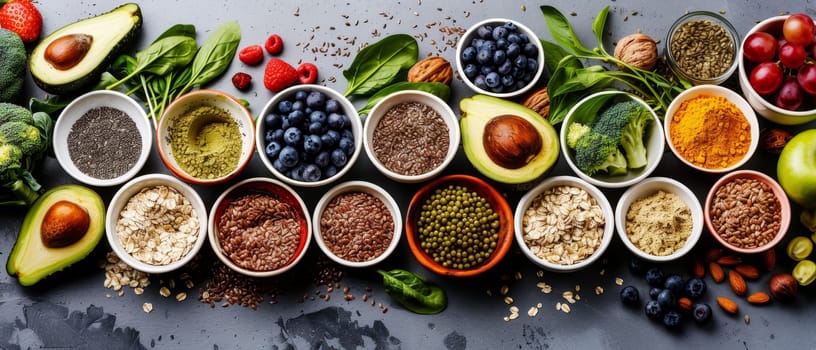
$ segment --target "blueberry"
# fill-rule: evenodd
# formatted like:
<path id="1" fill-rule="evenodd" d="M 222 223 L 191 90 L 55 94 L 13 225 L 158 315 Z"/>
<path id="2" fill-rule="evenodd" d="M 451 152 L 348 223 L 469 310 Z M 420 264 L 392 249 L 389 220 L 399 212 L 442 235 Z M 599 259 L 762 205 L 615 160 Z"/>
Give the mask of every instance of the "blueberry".
<path id="1" fill-rule="evenodd" d="M 316 122 L 312 122 L 308 125 L 308 129 L 307 129 L 309 133 L 319 135 L 324 133 L 327 131 L 328 125 L 325 123 Z"/>
<path id="2" fill-rule="evenodd" d="M 303 150 L 308 154 L 316 154 L 320 152 L 322 146 L 321 137 L 315 134 L 310 134 L 305 137 L 303 143 Z"/>
<path id="3" fill-rule="evenodd" d="M 274 160 L 272 164 L 274 169 L 281 173 L 285 174 L 286 173 L 289 171 L 289 167 L 284 166 L 282 162 L 281 163 L 280 158 L 278 158 Z"/>
<path id="4" fill-rule="evenodd" d="M 518 43 L 520 42 L 520 38 L 518 34 L 516 33 L 509 33 L 507 37 L 507 41 L 510 43 Z"/>
<path id="5" fill-rule="evenodd" d="M 292 146 L 300 144 L 302 138 L 302 134 L 301 130 L 293 126 L 286 129 L 283 136 L 284 142 L 288 145 Z"/>
<path id="6" fill-rule="evenodd" d="M 330 156 L 331 156 L 331 163 L 335 166 L 339 168 L 342 168 L 347 162 L 347 158 L 345 152 L 341 149 L 337 149 L 333 150 Z"/>
<path id="7" fill-rule="evenodd" d="M 659 287 L 651 287 L 649 291 L 649 295 L 652 300 L 656 300 L 659 294 L 663 289 Z"/>
<path id="8" fill-rule="evenodd" d="M 529 42 L 530 41 L 528 36 L 524 33 L 518 33 L 519 39 L 520 39 L 520 43 L 525 43 L 525 44 Z"/>
<path id="9" fill-rule="evenodd" d="M 308 163 L 313 163 L 314 161 L 314 157 L 312 153 L 309 153 L 302 149 L 301 148 L 298 152 L 299 161 L 301 164 Z"/>
<path id="10" fill-rule="evenodd" d="M 521 45 L 520 45 L 516 43 L 511 43 L 508 47 L 506 51 L 507 57 L 510 58 L 514 58 L 518 56 L 521 53 L 522 49 Z"/>
<path id="11" fill-rule="evenodd" d="M 353 154 L 354 150 L 354 143 L 353 139 L 346 137 L 341 137 L 341 138 L 338 144 L 338 149 L 339 149 L 347 155 L 347 156 Z"/>
<path id="12" fill-rule="evenodd" d="M 487 86 L 485 82 L 485 79 L 483 75 L 477 75 L 473 80 L 473 84 L 478 88 L 483 90 L 487 90 Z"/>
<path id="13" fill-rule="evenodd" d="M 339 101 L 335 99 L 331 98 L 326 99 L 325 108 L 325 112 L 328 113 L 336 113 L 340 112 L 342 107 Z"/>
<path id="14" fill-rule="evenodd" d="M 314 164 L 320 167 L 320 168 L 324 168 L 328 166 L 330 164 L 331 160 L 330 153 L 327 151 L 321 151 L 321 152 L 317 154 L 314 158 Z"/>
<path id="15" fill-rule="evenodd" d="M 518 28 L 516 24 L 512 22 L 504 22 L 506 23 L 502 24 L 502 27 L 506 28 L 509 32 L 517 32 L 518 30 Z"/>
<path id="16" fill-rule="evenodd" d="M 477 52 L 483 45 L 484 47 L 485 40 L 477 37 L 478 38 L 474 38 L 471 42 L 471 45 L 468 47 L 473 47 Z M 475 56 L 476 52 L 474 52 L 474 58 L 475 60 Z"/>
<path id="17" fill-rule="evenodd" d="M 287 177 L 297 181 L 303 181 L 303 176 L 302 176 L 304 169 L 305 166 L 301 164 L 289 170 L 287 174 Z"/>
<path id="18" fill-rule="evenodd" d="M 464 72 L 465 76 L 469 79 L 473 79 L 476 75 L 478 75 L 479 71 L 478 67 L 475 64 L 471 63 L 467 63 L 464 68 Z"/>
<path id="19" fill-rule="evenodd" d="M 646 281 L 650 286 L 655 287 L 662 287 L 663 283 L 664 277 L 663 271 L 658 267 L 654 267 L 647 270 L 645 277 Z"/>
<path id="20" fill-rule="evenodd" d="M 300 90 L 296 92 L 294 96 L 295 100 L 299 101 L 303 101 L 307 98 L 309 91 L 305 90 Z"/>
<path id="21" fill-rule="evenodd" d="M 511 60 L 505 60 L 502 64 L 498 66 L 497 71 L 498 73 L 502 75 L 506 75 L 512 72 L 513 66 L 513 64 Z"/>
<path id="22" fill-rule="evenodd" d="M 293 102 L 289 100 L 283 100 L 278 103 L 277 108 L 278 112 L 283 114 L 287 114 L 292 111 L 292 108 Z"/>
<path id="23" fill-rule="evenodd" d="M 461 54 L 461 57 L 462 61 L 467 63 L 471 62 L 475 59 L 477 51 L 475 47 L 471 46 L 467 46 L 469 47 L 464 48 Z"/>
<path id="24" fill-rule="evenodd" d="M 317 165 L 313 164 L 306 164 L 302 170 L 301 177 L 304 181 L 311 182 L 315 182 L 321 180 L 321 170 Z"/>
<path id="25" fill-rule="evenodd" d="M 649 267 L 647 263 L 643 260 L 637 257 L 630 258 L 628 266 L 631 273 L 637 276 L 644 276 Z"/>
<path id="26" fill-rule="evenodd" d="M 284 130 L 282 129 L 276 129 L 274 130 L 267 130 L 264 134 L 264 139 L 266 143 L 273 142 L 279 142 L 283 141 L 283 136 Z"/>
<path id="27" fill-rule="evenodd" d="M 515 79 L 511 76 L 513 75 L 502 75 L 501 78 L 501 85 L 507 87 L 509 87 L 515 85 Z"/>
<path id="28" fill-rule="evenodd" d="M 476 56 L 476 60 L 479 64 L 486 65 L 491 63 L 493 56 L 493 55 L 495 51 L 491 50 L 486 46 L 483 46 L 483 47 L 479 49 Z"/>
<path id="29" fill-rule="evenodd" d="M 491 37 L 493 29 L 492 26 L 488 25 L 483 25 L 477 28 L 477 36 L 483 39 Z"/>
<path id="30" fill-rule="evenodd" d="M 330 113 L 327 118 L 329 127 L 332 129 L 337 130 L 344 128 L 342 114 L 334 113 Z"/>
<path id="31" fill-rule="evenodd" d="M 492 40 L 485 40 L 482 46 L 482 48 L 488 49 L 491 53 L 497 49 L 498 47 L 496 42 Z"/>
<path id="32" fill-rule="evenodd" d="M 649 300 L 644 307 L 644 311 L 648 318 L 655 320 L 660 320 L 663 316 L 664 310 L 657 301 L 653 300 Z"/>
<path id="33" fill-rule="evenodd" d="M 300 100 L 297 100 L 293 102 L 292 108 L 293 112 L 295 110 L 303 111 L 306 109 L 306 105 L 304 101 Z"/>
<path id="34" fill-rule="evenodd" d="M 494 66 L 490 65 L 483 65 L 479 70 L 479 72 L 480 74 L 485 76 L 496 71 L 496 69 Z"/>
<path id="35" fill-rule="evenodd" d="M 706 283 L 702 278 L 693 277 L 686 281 L 685 288 L 685 295 L 691 299 L 696 300 L 702 297 L 705 293 L 707 289 Z"/>
<path id="36" fill-rule="evenodd" d="M 285 146 L 279 153 L 278 158 L 283 166 L 289 168 L 294 167 L 299 162 L 299 158 L 298 153 L 296 148 L 291 146 Z"/>
<path id="37" fill-rule="evenodd" d="M 527 66 L 526 68 L 528 72 L 535 72 L 538 70 L 539 64 L 538 66 L 538 61 L 534 58 L 528 58 L 527 62 Z"/>
<path id="38" fill-rule="evenodd" d="M 536 46 L 532 43 L 528 42 L 523 46 L 523 50 L 522 50 L 524 54 L 525 55 L 529 57 L 534 57 L 538 56 L 538 50 Z"/>
<path id="39" fill-rule="evenodd" d="M 338 168 L 333 165 L 329 165 L 324 169 L 323 174 L 325 177 L 323 178 L 328 178 L 332 177 L 338 173 Z"/>
<path id="40" fill-rule="evenodd" d="M 340 131 L 341 140 L 343 138 L 347 138 L 353 141 L 354 140 L 354 136 L 352 131 L 349 129 L 344 129 Z"/>
<path id="41" fill-rule="evenodd" d="M 674 310 L 669 310 L 663 317 L 663 325 L 669 329 L 679 329 L 681 325 L 682 315 L 678 311 Z"/>
<path id="42" fill-rule="evenodd" d="M 495 40 L 499 40 L 501 38 L 505 38 L 508 34 L 508 28 L 507 28 L 503 26 L 500 26 L 493 28 L 492 34 L 492 38 Z"/>
<path id="43" fill-rule="evenodd" d="M 267 114 L 264 118 L 264 124 L 267 129 L 273 129 L 280 128 L 282 121 L 283 118 L 279 114 L 273 113 L 269 113 L 271 114 Z"/>
<path id="44" fill-rule="evenodd" d="M 500 65 L 506 61 L 506 52 L 502 50 L 496 50 L 493 55 L 493 64 L 498 65 Z"/>
<path id="45" fill-rule="evenodd" d="M 495 72 L 491 72 L 485 76 L 485 82 L 488 88 L 494 88 L 498 87 L 501 83 L 501 80 L 499 74 Z"/>
<path id="46" fill-rule="evenodd" d="M 711 319 L 712 313 L 712 309 L 708 304 L 702 303 L 696 303 L 693 307 L 692 312 L 694 320 L 698 323 L 704 323 Z"/>
<path id="47" fill-rule="evenodd" d="M 670 289 L 675 296 L 681 296 L 685 286 L 685 282 L 681 276 L 677 274 L 671 274 L 666 277 L 663 285 L 665 289 Z"/>
<path id="48" fill-rule="evenodd" d="M 306 98 L 306 105 L 314 110 L 323 109 L 325 105 L 326 99 L 326 95 L 319 91 L 311 91 Z"/>
<path id="49" fill-rule="evenodd" d="M 658 294 L 657 301 L 663 308 L 667 309 L 671 309 L 675 307 L 677 302 L 676 297 L 672 291 L 667 289 L 664 289 Z"/>
<path id="50" fill-rule="evenodd" d="M 639 302 L 639 293 L 636 287 L 630 285 L 623 288 L 620 292 L 620 297 L 622 302 L 626 305 L 637 305 Z"/>
<path id="51" fill-rule="evenodd" d="M 283 148 L 281 144 L 273 141 L 268 143 L 265 148 L 265 152 L 266 156 L 270 159 L 275 159 L 278 155 L 282 148 Z"/>
<path id="52" fill-rule="evenodd" d="M 290 126 L 298 126 L 302 124 L 305 120 L 306 119 L 306 115 L 304 111 L 296 110 L 294 110 L 287 115 L 286 119 L 288 122 Z"/>
<path id="53" fill-rule="evenodd" d="M 306 115 L 307 115 L 311 114 L 314 110 L 310 107 L 307 106 L 303 111 L 305 114 Z"/>
<path id="54" fill-rule="evenodd" d="M 327 130 L 321 137 L 321 141 L 322 145 L 326 148 L 334 148 L 338 144 L 341 137 L 339 132 L 335 130 Z"/>
<path id="55" fill-rule="evenodd" d="M 501 50 L 506 49 L 509 44 L 509 43 L 505 38 L 501 38 L 496 40 L 496 44 L 497 50 Z"/>
<path id="56" fill-rule="evenodd" d="M 527 65 L 527 58 L 524 54 L 520 54 L 514 58 L 513 61 L 514 66 L 519 68 L 522 69 L 526 69 Z"/>
<path id="57" fill-rule="evenodd" d="M 323 111 L 321 111 L 317 110 L 319 111 L 314 111 L 309 114 L 309 121 L 313 123 L 316 122 L 323 123 L 327 123 L 327 114 Z"/>

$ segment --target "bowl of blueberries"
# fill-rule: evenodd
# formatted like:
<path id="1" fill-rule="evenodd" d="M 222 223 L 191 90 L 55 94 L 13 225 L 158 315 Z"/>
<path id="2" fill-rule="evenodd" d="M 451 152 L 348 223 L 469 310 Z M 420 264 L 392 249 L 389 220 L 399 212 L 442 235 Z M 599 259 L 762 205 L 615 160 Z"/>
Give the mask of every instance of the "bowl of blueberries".
<path id="1" fill-rule="evenodd" d="M 467 30 L 457 44 L 456 56 L 457 70 L 467 86 L 476 92 L 500 98 L 509 98 L 523 94 L 535 85 L 543 74 L 544 53 L 540 42 L 534 32 L 523 24 L 509 19 L 499 18 L 491 18 L 476 23 Z"/>
<path id="2" fill-rule="evenodd" d="M 320 85 L 305 84 L 293 86 L 278 93 L 266 104 L 256 123 L 256 146 L 260 157 L 265 166 L 278 178 L 289 185 L 304 187 L 316 187 L 328 184 L 343 176 L 352 166 L 358 158 L 362 145 L 362 124 L 354 107 L 350 101 L 334 90 Z"/>

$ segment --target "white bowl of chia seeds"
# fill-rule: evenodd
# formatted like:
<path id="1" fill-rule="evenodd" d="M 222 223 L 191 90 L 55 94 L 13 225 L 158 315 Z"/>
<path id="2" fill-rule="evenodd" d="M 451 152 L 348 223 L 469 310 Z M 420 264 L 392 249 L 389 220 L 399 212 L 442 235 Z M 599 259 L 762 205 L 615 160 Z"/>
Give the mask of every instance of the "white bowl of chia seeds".
<path id="1" fill-rule="evenodd" d="M 87 185 L 103 187 L 119 185 L 133 178 L 142 168 L 148 159 L 153 140 L 152 127 L 143 108 L 133 99 L 119 92 L 104 90 L 100 90 L 87 93 L 73 100 L 61 113 L 55 124 L 52 143 L 55 155 L 61 167 L 73 178 Z"/>
<path id="2" fill-rule="evenodd" d="M 366 120 L 363 130 L 363 143 L 366 154 L 378 170 L 388 178 L 398 182 L 413 183 L 425 181 L 435 177 L 449 165 L 457 152 L 461 137 L 456 115 L 445 101 L 434 95 L 423 91 L 407 90 L 391 94 L 383 98 L 373 107 Z"/>

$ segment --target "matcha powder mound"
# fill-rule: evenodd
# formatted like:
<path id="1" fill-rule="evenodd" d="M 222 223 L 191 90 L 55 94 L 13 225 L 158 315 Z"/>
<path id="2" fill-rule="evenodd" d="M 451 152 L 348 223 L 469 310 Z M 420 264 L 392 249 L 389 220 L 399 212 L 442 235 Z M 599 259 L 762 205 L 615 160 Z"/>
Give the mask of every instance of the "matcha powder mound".
<path id="1" fill-rule="evenodd" d="M 213 179 L 225 176 L 237 167 L 241 153 L 242 143 L 239 127 L 227 111 L 216 107 L 204 105 L 192 109 L 179 116 L 175 122 L 171 124 L 168 130 L 173 157 L 180 167 L 191 176 L 202 179 Z"/>

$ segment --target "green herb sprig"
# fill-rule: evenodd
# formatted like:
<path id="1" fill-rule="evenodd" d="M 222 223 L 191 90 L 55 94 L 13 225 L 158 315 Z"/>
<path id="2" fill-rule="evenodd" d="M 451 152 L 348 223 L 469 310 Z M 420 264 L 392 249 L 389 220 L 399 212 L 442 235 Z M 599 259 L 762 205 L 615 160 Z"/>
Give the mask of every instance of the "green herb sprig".
<path id="1" fill-rule="evenodd" d="M 376 270 L 383 278 L 386 293 L 403 305 L 407 309 L 415 313 L 422 314 L 436 314 L 441 312 L 447 307 L 447 298 L 444 290 L 421 276 L 412 272 L 400 269 L 394 269 L 390 271 Z"/>

